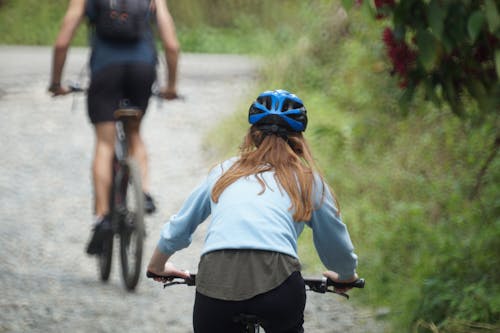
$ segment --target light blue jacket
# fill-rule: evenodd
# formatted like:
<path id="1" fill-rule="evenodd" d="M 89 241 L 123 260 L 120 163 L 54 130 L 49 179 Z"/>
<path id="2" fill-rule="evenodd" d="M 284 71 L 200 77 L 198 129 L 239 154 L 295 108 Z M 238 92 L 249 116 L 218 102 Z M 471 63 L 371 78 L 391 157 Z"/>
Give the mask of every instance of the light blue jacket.
<path id="1" fill-rule="evenodd" d="M 275 251 L 298 258 L 297 249 L 297 239 L 306 225 L 312 228 L 314 243 L 320 258 L 327 269 L 335 271 L 340 274 L 340 279 L 347 279 L 353 277 L 357 263 L 357 257 L 353 251 L 353 246 L 346 228 L 337 212 L 331 193 L 319 177 L 316 177 L 314 198 L 316 207 L 309 222 L 294 222 L 290 199 L 285 191 L 279 187 L 272 172 L 264 172 L 262 176 L 266 184 L 266 190 L 260 194 L 262 188 L 255 176 L 240 179 L 226 188 L 220 196 L 218 204 L 211 200 L 212 188 L 223 172 L 237 160 L 233 158 L 212 169 L 208 176 L 189 196 L 178 213 L 172 216 L 162 229 L 158 246 L 160 251 L 169 255 L 188 246 L 191 242 L 193 232 L 211 214 L 202 254 L 221 249 L 249 249 Z"/>

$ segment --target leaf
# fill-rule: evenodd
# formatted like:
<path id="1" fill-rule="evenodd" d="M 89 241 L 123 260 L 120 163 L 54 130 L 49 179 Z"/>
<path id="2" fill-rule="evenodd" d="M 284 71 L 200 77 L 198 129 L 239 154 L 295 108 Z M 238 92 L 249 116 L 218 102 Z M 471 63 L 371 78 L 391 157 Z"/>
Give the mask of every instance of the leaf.
<path id="1" fill-rule="evenodd" d="M 498 28 L 500 25 L 500 16 L 499 14 L 494 0 L 485 0 L 485 4 L 486 18 L 488 23 L 489 29 L 491 33 L 495 33 Z"/>
<path id="2" fill-rule="evenodd" d="M 367 15 L 370 17 L 374 18 L 376 13 L 375 9 L 371 6 L 371 1 L 365 0 L 364 0 L 361 7 L 362 11 L 365 14 L 363 15 Z"/>
<path id="3" fill-rule="evenodd" d="M 459 96 L 453 84 L 452 79 L 451 77 L 446 77 L 443 83 L 443 94 L 444 98 L 448 103 L 453 113 L 460 117 L 463 115 L 463 108 L 459 100 Z"/>
<path id="4" fill-rule="evenodd" d="M 497 74 L 498 77 L 500 77 L 500 50 L 496 50 L 495 53 L 495 62 Z"/>
<path id="5" fill-rule="evenodd" d="M 419 57 L 418 55 L 419 60 L 425 69 L 428 71 L 432 70 L 436 62 L 437 54 L 436 50 L 437 44 L 435 37 L 429 32 L 424 30 L 420 30 L 417 35 L 417 43 L 419 51 Z"/>
<path id="6" fill-rule="evenodd" d="M 432 101 L 436 107 L 440 108 L 441 106 L 441 101 L 436 91 L 437 87 L 434 86 L 431 80 L 427 80 L 424 82 L 425 86 L 425 94 L 426 98 Z"/>
<path id="7" fill-rule="evenodd" d="M 445 15 L 446 17 L 446 12 L 441 6 L 438 0 L 432 0 L 428 7 L 429 23 L 431 29 L 435 36 L 439 39 L 441 39 L 443 34 Z"/>
<path id="8" fill-rule="evenodd" d="M 342 5 L 346 11 L 348 11 L 352 8 L 354 0 L 343 0 L 341 1 Z"/>
<path id="9" fill-rule="evenodd" d="M 482 82 L 476 79 L 470 78 L 465 84 L 471 96 L 472 96 L 477 100 L 480 102 L 485 98 L 487 92 Z"/>
<path id="10" fill-rule="evenodd" d="M 446 53 L 449 53 L 453 51 L 453 43 L 451 39 L 448 36 L 444 35 L 442 39 L 442 45 L 444 46 Z"/>
<path id="11" fill-rule="evenodd" d="M 413 99 L 415 92 L 415 87 L 414 85 L 410 83 L 406 88 L 399 98 L 398 101 L 399 106 L 404 115 L 408 114 L 411 102 Z"/>
<path id="12" fill-rule="evenodd" d="M 467 26 L 469 35 L 472 40 L 472 42 L 475 42 L 483 26 L 485 19 L 485 18 L 481 10 L 477 10 L 469 17 Z"/>

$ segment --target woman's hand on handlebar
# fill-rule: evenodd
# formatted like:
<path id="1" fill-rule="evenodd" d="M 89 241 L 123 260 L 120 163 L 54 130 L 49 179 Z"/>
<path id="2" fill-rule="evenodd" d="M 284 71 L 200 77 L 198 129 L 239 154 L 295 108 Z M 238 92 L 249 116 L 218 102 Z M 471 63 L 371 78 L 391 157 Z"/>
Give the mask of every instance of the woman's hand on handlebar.
<path id="1" fill-rule="evenodd" d="M 159 276 L 175 276 L 186 279 L 190 278 L 190 276 L 189 272 L 176 268 L 174 264 L 170 262 L 166 262 L 162 270 L 149 265 L 148 269 L 148 273 L 149 272 L 153 273 Z M 155 276 L 154 280 L 158 282 L 165 282 L 166 278 L 156 277 Z"/>
<path id="2" fill-rule="evenodd" d="M 343 280 L 339 279 L 339 274 L 333 271 L 326 271 L 322 274 L 329 279 L 335 282 L 344 283 L 354 282 L 354 281 L 358 280 L 358 275 L 355 273 L 353 277 L 349 279 Z M 351 289 L 353 288 L 351 287 L 347 287 L 343 288 L 335 288 L 336 291 L 340 293 L 345 293 Z"/>

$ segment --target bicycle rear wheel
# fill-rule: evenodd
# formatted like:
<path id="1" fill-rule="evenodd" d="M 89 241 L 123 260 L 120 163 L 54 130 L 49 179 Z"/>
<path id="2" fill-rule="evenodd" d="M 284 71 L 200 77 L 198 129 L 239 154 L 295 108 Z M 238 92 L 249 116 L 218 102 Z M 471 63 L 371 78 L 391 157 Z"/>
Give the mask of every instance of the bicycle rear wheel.
<path id="1" fill-rule="evenodd" d="M 124 198 L 122 208 L 120 213 L 121 217 L 120 230 L 120 255 L 121 259 L 122 275 L 125 285 L 128 290 L 134 290 L 138 282 L 141 270 L 143 245 L 145 235 L 144 216 L 144 198 L 141 181 L 141 174 L 137 163 L 129 158 L 123 168 L 126 173 L 126 177 L 121 181 L 121 190 L 122 198 Z"/>

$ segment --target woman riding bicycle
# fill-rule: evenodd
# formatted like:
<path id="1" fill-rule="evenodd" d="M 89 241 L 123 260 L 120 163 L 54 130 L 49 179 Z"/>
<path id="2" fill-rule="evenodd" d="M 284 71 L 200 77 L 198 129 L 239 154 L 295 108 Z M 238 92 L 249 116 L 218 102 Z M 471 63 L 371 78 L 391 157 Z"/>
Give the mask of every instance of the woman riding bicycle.
<path id="1" fill-rule="evenodd" d="M 109 213 L 110 189 L 112 178 L 112 164 L 115 138 L 114 111 L 124 103 L 139 108 L 145 113 L 151 93 L 151 88 L 156 76 L 156 66 L 157 56 L 150 21 L 155 20 L 165 51 L 167 65 L 166 78 L 167 86 L 161 90 L 160 95 L 167 99 L 177 98 L 176 85 L 176 78 L 179 48 L 173 20 L 168 10 L 165 0 L 122 0 L 118 1 L 98 0 L 71 0 L 54 47 L 51 81 L 49 91 L 55 96 L 68 94 L 71 90 L 61 85 L 62 73 L 70 43 L 79 24 L 87 17 L 90 23 L 92 53 L 90 58 L 91 80 L 87 98 L 89 118 L 94 126 L 96 139 L 93 165 L 94 209 L 95 217 L 93 221 L 94 231 L 92 238 L 87 247 L 87 254 L 97 254 L 101 253 L 101 240 L 110 229 Z M 128 122 L 129 153 L 139 164 L 141 170 L 146 212 L 151 213 L 155 211 L 155 203 L 149 194 L 147 150 L 140 134 L 141 119 Z M 131 30 L 120 35 L 116 27 Z"/>
<path id="2" fill-rule="evenodd" d="M 167 261 L 176 251 L 189 246 L 194 230 L 211 214 L 210 220 L 196 278 L 196 294 L 193 317 L 194 332 L 240 332 L 243 328 L 233 320 L 238 314 L 245 313 L 260 317 L 265 332 L 303 332 L 303 316 L 306 298 L 297 251 L 297 239 L 306 225 L 312 228 L 314 243 L 321 260 L 328 270 L 323 274 L 335 281 L 351 282 L 356 280 L 357 259 L 347 230 L 341 219 L 336 199 L 315 166 L 308 146 L 302 133 L 307 125 L 306 108 L 298 97 L 284 90 L 262 92 L 250 107 L 248 119 L 251 126 L 245 138 L 238 158 L 229 159 L 212 169 L 205 181 L 193 191 L 178 213 L 164 225 L 160 239 L 148 266 L 148 271 L 161 276 L 171 275 L 188 278 L 188 274 Z"/>

